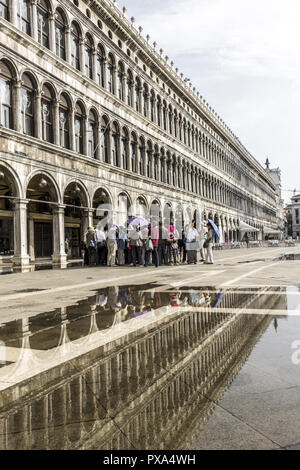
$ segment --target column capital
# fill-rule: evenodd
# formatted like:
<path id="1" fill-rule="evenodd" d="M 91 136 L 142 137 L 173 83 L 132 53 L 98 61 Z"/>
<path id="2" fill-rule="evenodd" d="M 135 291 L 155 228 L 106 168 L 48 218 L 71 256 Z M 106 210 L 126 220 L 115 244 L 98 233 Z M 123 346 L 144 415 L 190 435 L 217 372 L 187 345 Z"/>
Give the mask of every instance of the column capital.
<path id="1" fill-rule="evenodd" d="M 22 206 L 26 207 L 30 201 L 28 199 L 22 198 L 15 198 L 17 199 L 13 199 L 13 204 L 14 202 L 15 206 L 20 205 L 24 205 Z"/>

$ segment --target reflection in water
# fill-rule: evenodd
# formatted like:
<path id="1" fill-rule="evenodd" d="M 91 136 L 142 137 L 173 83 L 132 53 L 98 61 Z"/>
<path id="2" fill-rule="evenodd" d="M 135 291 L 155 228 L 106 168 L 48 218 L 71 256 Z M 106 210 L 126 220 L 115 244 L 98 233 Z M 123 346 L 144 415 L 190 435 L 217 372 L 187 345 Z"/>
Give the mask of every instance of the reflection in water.
<path id="1" fill-rule="evenodd" d="M 118 449 L 169 449 L 184 448 L 194 430 L 207 419 L 217 403 L 245 362 L 253 347 L 273 320 L 273 316 L 263 314 L 265 309 L 287 310 L 286 297 L 282 288 L 269 288 L 244 292 L 191 287 L 163 291 L 157 285 L 119 286 L 102 289 L 93 296 L 73 306 L 7 323 L 0 327 L 0 339 L 6 344 L 7 362 L 0 370 L 0 383 L 4 384 L 0 393 L 0 449 L 69 449 L 73 448 Z M 241 309 L 261 309 L 261 315 L 240 313 Z"/>

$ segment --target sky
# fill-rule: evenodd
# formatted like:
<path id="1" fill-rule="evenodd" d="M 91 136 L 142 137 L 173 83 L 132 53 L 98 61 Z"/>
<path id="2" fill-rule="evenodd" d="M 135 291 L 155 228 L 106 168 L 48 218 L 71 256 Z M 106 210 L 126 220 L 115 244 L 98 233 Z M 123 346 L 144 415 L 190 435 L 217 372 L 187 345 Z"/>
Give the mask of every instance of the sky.
<path id="1" fill-rule="evenodd" d="M 144 38 L 149 33 L 151 45 L 155 40 L 165 53 L 184 76 L 191 79 L 193 85 L 239 138 L 252 155 L 262 164 L 269 158 L 272 168 L 280 167 L 282 172 L 282 195 L 287 203 L 294 193 L 287 191 L 297 189 L 300 193 L 300 159 L 298 146 L 300 123 L 300 4 L 299 0 L 223 0 L 124 0 L 124 4 L 118 0 L 119 7 L 127 6 L 127 18 L 135 17 L 135 27 L 142 26 Z"/>

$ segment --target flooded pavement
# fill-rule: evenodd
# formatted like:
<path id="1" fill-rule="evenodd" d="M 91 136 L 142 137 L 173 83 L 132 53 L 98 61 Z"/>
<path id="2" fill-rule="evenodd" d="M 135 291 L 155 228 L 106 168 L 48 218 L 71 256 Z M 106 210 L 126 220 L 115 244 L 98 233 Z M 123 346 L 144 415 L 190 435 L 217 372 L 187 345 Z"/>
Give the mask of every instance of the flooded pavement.
<path id="1" fill-rule="evenodd" d="M 176 287 L 159 282 L 134 286 L 113 286 L 95 290 L 93 294 L 72 305 L 48 312 L 31 314 L 29 309 L 18 319 L 4 322 L 0 327 L 0 449 L 252 449 L 297 448 L 300 438 L 300 335 L 299 327 L 300 293 L 299 287 L 219 288 L 182 283 Z"/>

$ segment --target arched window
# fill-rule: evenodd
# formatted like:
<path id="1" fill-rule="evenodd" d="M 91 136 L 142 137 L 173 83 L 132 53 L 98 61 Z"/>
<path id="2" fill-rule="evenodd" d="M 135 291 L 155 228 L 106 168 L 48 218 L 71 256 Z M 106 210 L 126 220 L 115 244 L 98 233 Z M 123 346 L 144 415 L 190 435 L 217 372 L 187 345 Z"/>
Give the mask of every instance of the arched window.
<path id="1" fill-rule="evenodd" d="M 50 143 L 53 143 L 53 96 L 51 88 L 47 85 L 43 85 L 43 92 L 41 104 L 42 131 L 42 136 L 44 140 Z"/>
<path id="2" fill-rule="evenodd" d="M 88 78 L 93 79 L 93 54 L 92 56 L 93 43 L 92 38 L 88 35 L 86 36 L 85 45 L 85 51 L 84 49 L 85 55 L 85 74 Z"/>
<path id="3" fill-rule="evenodd" d="M 172 136 L 173 130 L 173 117 L 172 108 L 173 107 L 169 106 L 169 132 Z"/>
<path id="4" fill-rule="evenodd" d="M 140 81 L 137 76 L 136 80 L 135 89 L 135 108 L 137 112 L 140 112 L 140 94 L 141 86 Z"/>
<path id="5" fill-rule="evenodd" d="M 119 62 L 117 79 L 117 88 L 118 98 L 123 101 L 124 99 L 124 89 L 123 85 L 124 71 L 124 67 L 122 63 L 123 62 Z"/>
<path id="6" fill-rule="evenodd" d="M 144 85 L 143 90 L 143 114 L 146 118 L 148 115 L 148 102 L 149 96 L 148 91 L 148 87 L 145 83 Z"/>
<path id="7" fill-rule="evenodd" d="M 24 74 L 22 78 L 23 83 L 21 93 L 21 108 L 23 129 L 23 133 L 30 136 L 34 136 L 34 88 L 33 83 L 28 74 Z"/>
<path id="8" fill-rule="evenodd" d="M 83 116 L 84 114 L 82 106 L 80 103 L 76 103 L 75 109 L 74 122 L 75 142 L 75 151 L 81 154 L 83 154 Z"/>
<path id="9" fill-rule="evenodd" d="M 154 92 L 151 92 L 150 105 L 150 118 L 152 122 L 154 122 L 155 110 L 155 97 Z"/>
<path id="10" fill-rule="evenodd" d="M 109 161 L 109 135 L 110 131 L 109 126 L 109 122 L 108 120 L 104 115 L 101 120 L 101 159 L 106 163 L 110 162 Z"/>
<path id="11" fill-rule="evenodd" d="M 108 91 L 113 94 L 115 93 L 114 86 L 114 64 L 115 66 L 114 57 L 110 54 L 109 53 L 108 60 L 107 77 L 107 81 Z"/>
<path id="12" fill-rule="evenodd" d="M 0 122 L 1 126 L 8 128 L 12 128 L 12 76 L 11 72 L 9 68 L 5 63 L 6 62 L 1 61 L 0 64 Z"/>
<path id="13" fill-rule="evenodd" d="M 157 180 L 158 180 L 158 170 L 159 158 L 158 151 L 159 150 L 155 149 L 154 160 L 154 179 Z"/>
<path id="14" fill-rule="evenodd" d="M 176 165 L 175 156 L 173 157 L 172 166 L 172 182 L 173 186 L 176 186 Z"/>
<path id="15" fill-rule="evenodd" d="M 167 128 L 167 106 L 165 101 L 163 104 L 163 128 L 166 132 Z"/>
<path id="16" fill-rule="evenodd" d="M 133 172 L 137 172 L 136 163 L 136 155 L 137 143 L 137 139 L 134 133 L 132 133 L 131 140 L 131 168 Z"/>
<path id="17" fill-rule="evenodd" d="M 112 139 L 111 145 L 112 159 L 112 164 L 115 166 L 120 166 L 119 157 L 119 129 L 117 124 L 115 122 L 112 127 L 112 135 L 111 139 Z"/>
<path id="18" fill-rule="evenodd" d="M 8 0 L 0 0 L 0 17 L 5 18 L 3 19 L 9 20 L 9 13 L 8 4 Z"/>
<path id="19" fill-rule="evenodd" d="M 65 50 L 66 42 L 66 23 L 64 15 L 60 9 L 56 9 L 55 22 L 55 35 L 56 49 L 56 53 L 61 59 L 66 60 L 66 48 Z"/>
<path id="20" fill-rule="evenodd" d="M 48 48 L 49 48 L 49 8 L 47 2 L 44 0 L 38 0 L 37 9 L 37 20 L 38 38 L 38 42 L 39 42 L 44 46 Z"/>
<path id="21" fill-rule="evenodd" d="M 171 174 L 170 176 L 171 162 L 169 154 L 167 157 L 167 161 L 166 176 L 167 184 L 171 184 L 170 178 Z"/>
<path id="22" fill-rule="evenodd" d="M 162 182 L 164 182 L 164 158 L 163 153 L 161 153 L 160 158 L 160 171 L 159 180 Z"/>
<path id="23" fill-rule="evenodd" d="M 186 122 L 184 118 L 183 120 L 183 140 L 185 145 L 187 141 L 186 138 Z"/>
<path id="24" fill-rule="evenodd" d="M 128 133 L 126 129 L 124 128 L 122 129 L 121 146 L 121 150 L 122 166 L 124 169 L 128 169 Z"/>
<path id="25" fill-rule="evenodd" d="M 157 99 L 157 123 L 160 128 L 161 126 L 161 100 L 159 96 Z"/>
<path id="26" fill-rule="evenodd" d="M 152 163 L 152 145 L 150 141 L 149 140 L 147 147 L 147 158 L 146 175 L 148 177 L 152 177 L 151 171 Z"/>
<path id="27" fill-rule="evenodd" d="M 179 138 L 181 142 L 182 140 L 182 118 L 180 114 L 179 116 Z"/>
<path id="28" fill-rule="evenodd" d="M 141 138 L 140 137 L 139 144 L 139 174 L 144 176 L 145 160 L 145 144 L 143 139 Z"/>
<path id="29" fill-rule="evenodd" d="M 60 140 L 60 145 L 68 150 L 70 147 L 69 124 L 69 105 L 68 100 L 66 96 L 62 94 L 60 99 L 59 114 L 59 118 Z"/>
<path id="30" fill-rule="evenodd" d="M 96 73 L 97 75 L 96 80 L 99 85 L 103 87 L 104 87 L 104 67 L 105 53 L 103 48 L 100 44 L 98 47 L 97 53 Z"/>
<path id="31" fill-rule="evenodd" d="M 175 109 L 174 114 L 174 137 L 177 138 L 177 112 Z"/>
<path id="32" fill-rule="evenodd" d="M 76 23 L 72 23 L 71 28 L 71 64 L 78 70 L 80 70 L 80 30 L 77 24 Z"/>
<path id="33" fill-rule="evenodd" d="M 89 114 L 88 123 L 88 130 L 87 128 L 88 136 L 88 156 L 95 158 L 96 154 L 97 138 L 97 119 L 94 111 L 92 109 Z"/>
<path id="34" fill-rule="evenodd" d="M 29 35 L 31 35 L 31 27 L 30 23 L 31 19 L 31 4 L 30 0 L 19 0 L 17 4 L 18 6 L 17 12 L 19 28 L 25 33 Z"/>
<path id="35" fill-rule="evenodd" d="M 133 86 L 133 78 L 132 74 L 130 70 L 128 70 L 127 75 L 127 104 L 130 106 L 132 106 L 132 102 Z"/>

